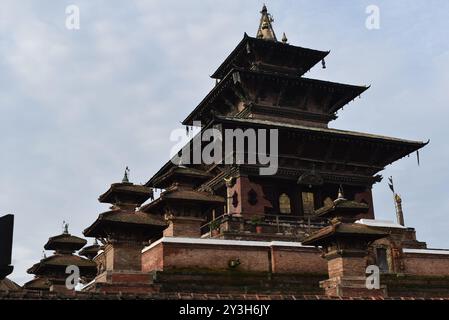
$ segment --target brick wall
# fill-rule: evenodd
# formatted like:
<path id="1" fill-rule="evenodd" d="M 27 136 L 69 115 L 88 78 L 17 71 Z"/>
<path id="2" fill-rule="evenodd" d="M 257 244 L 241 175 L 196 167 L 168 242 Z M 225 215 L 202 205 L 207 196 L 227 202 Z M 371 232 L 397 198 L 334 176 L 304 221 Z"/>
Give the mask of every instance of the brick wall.
<path id="1" fill-rule="evenodd" d="M 133 243 L 115 243 L 113 244 L 107 244 L 105 248 L 106 266 L 106 270 L 110 271 L 127 270 L 141 271 L 141 251 L 143 247 L 142 245 Z"/>
<path id="2" fill-rule="evenodd" d="M 338 257 L 328 261 L 328 268 L 329 278 L 345 276 L 364 276 L 367 264 L 365 258 L 361 257 Z"/>
<path id="3" fill-rule="evenodd" d="M 273 272 L 278 273 L 327 273 L 327 264 L 326 260 L 322 258 L 320 253 L 316 248 L 276 247 L 271 247 Z"/>
<path id="4" fill-rule="evenodd" d="M 314 248 L 302 247 L 285 247 L 281 246 L 265 247 L 229 245 L 199 244 L 167 243 L 159 243 L 142 254 L 142 271 L 147 272 L 157 270 L 184 269 L 204 269 L 217 271 L 222 270 L 229 270 L 229 261 L 239 259 L 241 264 L 236 268 L 243 271 L 262 272 L 287 273 L 327 273 L 327 262 L 321 256 L 318 250 Z"/>
<path id="5" fill-rule="evenodd" d="M 218 270 L 225 270 L 229 269 L 229 261 L 239 259 L 241 264 L 238 268 L 245 271 L 269 272 L 268 248 L 250 247 L 226 246 L 202 245 L 189 245 L 165 244 L 163 252 L 163 268 L 194 268 Z"/>
<path id="6" fill-rule="evenodd" d="M 206 222 L 202 219 L 191 217 L 172 217 L 169 222 L 169 226 L 165 229 L 163 233 L 164 237 L 184 237 L 201 238 L 201 226 Z"/>
<path id="7" fill-rule="evenodd" d="M 262 215 L 265 211 L 265 207 L 272 207 L 271 203 L 266 199 L 261 185 L 251 182 L 248 177 L 241 176 L 237 178 L 235 183 L 230 191 L 231 197 L 235 192 L 237 193 L 238 203 L 235 208 L 231 203 L 231 213 L 236 214 L 243 214 L 248 217 L 255 215 Z M 249 199 L 249 193 L 251 189 L 255 191 L 257 195 L 257 204 L 251 205 Z"/>
<path id="8" fill-rule="evenodd" d="M 164 245 L 160 244 L 151 249 L 151 250 L 144 252 L 141 257 L 142 271 L 145 272 L 153 271 L 157 270 L 158 271 L 163 270 L 163 246 Z"/>

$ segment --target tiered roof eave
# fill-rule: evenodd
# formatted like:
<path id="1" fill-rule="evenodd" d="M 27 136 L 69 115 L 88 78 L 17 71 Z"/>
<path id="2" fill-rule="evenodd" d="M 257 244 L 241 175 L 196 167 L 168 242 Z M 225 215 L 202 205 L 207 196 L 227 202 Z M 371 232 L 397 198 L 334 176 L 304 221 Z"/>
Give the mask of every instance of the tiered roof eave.
<path id="1" fill-rule="evenodd" d="M 235 60 L 247 50 L 247 45 L 250 44 L 260 45 L 273 47 L 283 51 L 291 52 L 291 54 L 296 54 L 300 56 L 309 57 L 310 62 L 305 65 L 302 71 L 302 73 L 298 74 L 300 76 L 304 74 L 329 55 L 330 51 L 324 51 L 301 47 L 275 41 L 269 41 L 249 36 L 245 31 L 243 38 L 235 48 L 211 76 L 214 79 L 223 79 L 229 72 L 229 71 L 235 67 Z"/>
<path id="2" fill-rule="evenodd" d="M 285 81 L 297 84 L 303 86 L 321 88 L 321 90 L 336 91 L 341 92 L 342 97 L 336 103 L 332 105 L 328 111 L 329 114 L 333 114 L 370 88 L 369 86 L 352 85 L 334 82 L 288 75 L 271 73 L 262 71 L 246 70 L 238 68 L 233 68 L 206 96 L 192 112 L 187 117 L 182 123 L 184 125 L 192 125 L 194 121 L 202 119 L 200 117 L 201 113 L 205 111 L 223 92 L 228 86 L 236 85 L 234 73 L 238 73 L 238 77 L 245 76 L 257 78 L 266 81 Z"/>

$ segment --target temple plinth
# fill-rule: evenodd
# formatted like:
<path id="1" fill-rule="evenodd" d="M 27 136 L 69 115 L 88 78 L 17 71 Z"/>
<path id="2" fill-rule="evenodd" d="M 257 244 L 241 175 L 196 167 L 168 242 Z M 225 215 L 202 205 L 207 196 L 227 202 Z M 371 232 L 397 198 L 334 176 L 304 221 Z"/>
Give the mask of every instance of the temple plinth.
<path id="1" fill-rule="evenodd" d="M 389 236 L 388 234 L 361 224 L 354 223 L 358 214 L 366 213 L 369 209 L 368 205 L 345 199 L 340 191 L 338 198 L 331 204 L 322 208 L 317 210 L 315 214 L 330 221 L 330 225 L 325 227 L 306 238 L 303 242 L 304 245 L 320 246 L 324 252 L 323 257 L 328 261 L 328 271 L 329 279 L 321 282 L 320 285 L 324 289 L 326 294 L 332 296 L 386 296 L 386 288 L 372 289 L 368 289 L 366 285 L 366 272 L 368 257 L 368 246 L 376 240 Z"/>

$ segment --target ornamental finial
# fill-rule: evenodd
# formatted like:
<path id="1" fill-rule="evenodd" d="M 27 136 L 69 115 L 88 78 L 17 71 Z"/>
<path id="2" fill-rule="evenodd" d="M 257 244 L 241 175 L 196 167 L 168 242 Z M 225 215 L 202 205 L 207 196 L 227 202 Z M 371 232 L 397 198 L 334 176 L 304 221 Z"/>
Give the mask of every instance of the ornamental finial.
<path id="1" fill-rule="evenodd" d="M 277 40 L 272 24 L 274 20 L 272 16 L 268 11 L 266 5 L 264 4 L 261 12 L 261 17 L 259 27 L 257 33 L 257 38 L 267 40 L 274 41 L 276 42 Z"/>
<path id="2" fill-rule="evenodd" d="M 341 184 L 339 187 L 337 200 L 345 200 L 344 195 L 343 188 Z"/>
<path id="3" fill-rule="evenodd" d="M 128 173 L 129 175 L 130 169 L 129 170 L 128 165 L 125 169 L 124 176 L 122 180 L 122 183 L 129 183 L 129 178 Z"/>
<path id="4" fill-rule="evenodd" d="M 282 41 L 285 45 L 286 44 L 288 43 L 288 39 L 285 33 L 286 32 L 283 33 Z"/>
<path id="5" fill-rule="evenodd" d="M 63 234 L 69 234 L 68 228 L 69 226 L 69 224 L 64 221 L 63 222 Z"/>

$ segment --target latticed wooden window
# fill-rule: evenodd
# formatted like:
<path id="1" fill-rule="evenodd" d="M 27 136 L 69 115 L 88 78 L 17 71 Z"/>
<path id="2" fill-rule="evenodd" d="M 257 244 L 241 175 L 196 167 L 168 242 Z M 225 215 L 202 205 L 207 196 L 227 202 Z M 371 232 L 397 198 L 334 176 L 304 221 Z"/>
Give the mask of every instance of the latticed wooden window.
<path id="1" fill-rule="evenodd" d="M 283 193 L 279 198 L 279 203 L 280 213 L 283 214 L 291 214 L 291 204 L 289 196 L 287 194 Z"/>
<path id="2" fill-rule="evenodd" d="M 313 214 L 315 209 L 314 198 L 314 194 L 310 192 L 302 192 L 301 197 L 302 195 L 302 200 L 303 212 L 305 215 L 309 215 Z"/>

